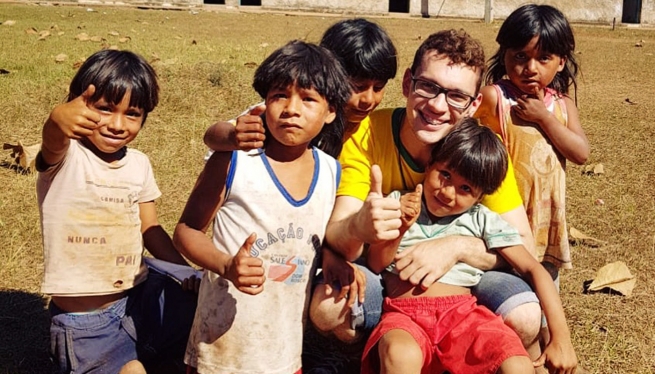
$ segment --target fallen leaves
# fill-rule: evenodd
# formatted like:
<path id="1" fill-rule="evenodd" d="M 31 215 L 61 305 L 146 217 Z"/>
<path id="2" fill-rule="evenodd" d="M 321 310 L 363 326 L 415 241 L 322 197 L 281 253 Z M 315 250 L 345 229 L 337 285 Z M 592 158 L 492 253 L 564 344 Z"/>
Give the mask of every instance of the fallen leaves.
<path id="1" fill-rule="evenodd" d="M 55 62 L 60 63 L 65 62 L 68 58 L 69 57 L 65 54 L 61 53 L 55 57 Z"/>
<path id="2" fill-rule="evenodd" d="M 20 140 L 16 144 L 6 143 L 3 144 L 3 150 L 11 150 L 11 156 L 14 161 L 14 166 L 19 167 L 22 171 L 27 172 L 34 170 L 36 157 L 41 147 L 40 143 L 28 146 L 24 146 Z"/>
<path id="3" fill-rule="evenodd" d="M 582 174 L 590 175 L 594 176 L 595 175 L 600 175 L 604 174 L 604 166 L 601 162 L 597 164 L 591 164 L 585 165 L 582 169 Z"/>
<path id="4" fill-rule="evenodd" d="M 607 242 L 590 236 L 586 234 L 571 226 L 569 229 L 569 241 L 575 245 L 582 244 L 587 245 L 591 247 L 597 247 L 603 244 L 606 244 Z"/>
<path id="5" fill-rule="evenodd" d="M 594 279 L 590 282 L 586 282 L 585 287 L 585 291 L 590 292 L 599 292 L 599 291 L 612 293 L 612 291 L 616 292 L 624 296 L 630 296 L 636 283 L 636 277 L 632 275 L 626 264 L 622 261 L 617 261 L 606 265 L 599 269 Z"/>

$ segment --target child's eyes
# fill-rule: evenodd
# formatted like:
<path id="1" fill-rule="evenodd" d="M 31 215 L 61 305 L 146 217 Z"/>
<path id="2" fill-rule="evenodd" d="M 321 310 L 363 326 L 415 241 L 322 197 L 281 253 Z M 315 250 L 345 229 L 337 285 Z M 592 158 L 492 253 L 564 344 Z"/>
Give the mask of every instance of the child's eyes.
<path id="1" fill-rule="evenodd" d="M 467 185 L 462 185 L 460 188 L 464 191 L 468 193 L 471 193 L 473 191 L 471 187 Z"/>
<path id="2" fill-rule="evenodd" d="M 443 170 L 440 170 L 439 172 L 442 177 L 446 179 L 450 179 L 451 178 L 451 174 L 447 171 Z"/>

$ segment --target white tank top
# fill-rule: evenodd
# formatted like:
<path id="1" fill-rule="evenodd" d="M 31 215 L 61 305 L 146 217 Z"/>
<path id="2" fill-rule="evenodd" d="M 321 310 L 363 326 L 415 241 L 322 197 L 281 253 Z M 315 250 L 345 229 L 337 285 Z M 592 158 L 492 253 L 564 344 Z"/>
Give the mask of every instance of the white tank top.
<path id="1" fill-rule="evenodd" d="M 187 363 L 198 368 L 199 373 L 217 372 L 242 373 L 272 373 L 289 374 L 301 369 L 302 336 L 307 313 L 312 280 L 316 270 L 316 263 L 328 220 L 333 208 L 340 175 L 340 166 L 336 160 L 317 149 L 312 149 L 315 162 L 312 181 L 307 196 L 301 200 L 294 200 L 277 179 L 264 153 L 260 150 L 233 153 L 226 183 L 227 187 L 225 202 L 217 213 L 213 226 L 213 241 L 216 247 L 234 256 L 251 232 L 256 232 L 257 239 L 250 252 L 264 261 L 266 279 L 263 292 L 255 296 L 245 294 L 237 290 L 232 283 L 216 274 L 206 270 L 201 286 L 197 311 L 187 351 Z"/>

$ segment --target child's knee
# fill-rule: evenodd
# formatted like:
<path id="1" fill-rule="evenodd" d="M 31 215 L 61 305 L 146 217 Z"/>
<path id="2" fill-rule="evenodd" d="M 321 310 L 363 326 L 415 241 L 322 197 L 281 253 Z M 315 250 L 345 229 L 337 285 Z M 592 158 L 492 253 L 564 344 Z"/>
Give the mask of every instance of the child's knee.
<path id="1" fill-rule="evenodd" d="M 512 356 L 505 360 L 501 365 L 497 372 L 499 374 L 518 374 L 535 373 L 535 369 L 529 357 L 525 356 Z"/>
<path id="2" fill-rule="evenodd" d="M 412 336 L 407 331 L 397 329 L 390 331 L 383 336 L 377 344 L 381 367 L 385 368 L 387 372 L 395 372 L 410 373 L 415 372 L 420 373 L 424 360 L 423 353 L 420 346 Z M 400 371 L 394 370 L 399 369 Z"/>
<path id="3" fill-rule="evenodd" d="M 521 340 L 524 346 L 529 346 L 537 340 L 541 327 L 542 313 L 540 305 L 537 303 L 525 303 L 511 310 L 505 317 L 504 323 L 514 330 Z"/>
<path id="4" fill-rule="evenodd" d="M 322 332 L 328 332 L 332 331 L 344 323 L 349 321 L 350 311 L 347 307 L 345 299 L 337 301 L 335 297 L 339 294 L 335 291 L 330 294 L 326 294 L 325 284 L 318 284 L 315 288 L 311 298 L 309 313 L 309 317 L 311 322 L 315 328 Z"/>

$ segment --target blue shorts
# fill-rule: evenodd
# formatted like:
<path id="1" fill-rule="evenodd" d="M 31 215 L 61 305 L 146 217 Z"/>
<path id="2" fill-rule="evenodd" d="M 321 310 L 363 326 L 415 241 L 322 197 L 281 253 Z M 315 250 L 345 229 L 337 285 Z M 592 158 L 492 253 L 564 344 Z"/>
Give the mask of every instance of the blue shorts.
<path id="1" fill-rule="evenodd" d="M 485 306 L 496 314 L 502 316 L 504 320 L 508 313 L 518 306 L 528 303 L 539 303 L 539 300 L 527 282 L 513 273 L 500 271 L 486 271 L 482 276 L 479 283 L 471 289 L 472 294 L 478 299 L 478 304 Z"/>
<path id="2" fill-rule="evenodd" d="M 150 270 L 146 281 L 128 291 L 127 295 L 103 310 L 89 313 L 66 313 L 51 302 L 49 308 L 51 315 L 51 353 L 61 372 L 98 373 L 117 373 L 124 364 L 132 360 L 139 359 L 149 372 L 185 372 L 183 357 L 196 306 L 196 296 L 183 290 L 179 284 L 167 276 Z"/>

